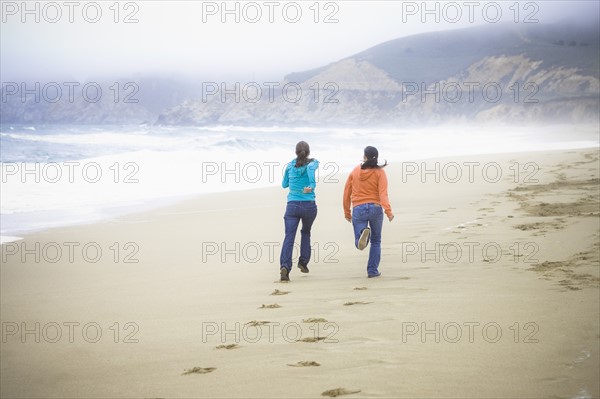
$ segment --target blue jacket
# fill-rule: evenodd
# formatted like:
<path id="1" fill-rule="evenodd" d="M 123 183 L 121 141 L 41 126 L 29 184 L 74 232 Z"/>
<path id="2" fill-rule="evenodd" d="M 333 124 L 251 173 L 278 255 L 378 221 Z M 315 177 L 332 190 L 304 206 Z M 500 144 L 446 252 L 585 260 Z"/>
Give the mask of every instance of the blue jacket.
<path id="1" fill-rule="evenodd" d="M 290 188 L 287 199 L 290 201 L 314 201 L 316 185 L 315 173 L 320 163 L 315 158 L 307 165 L 296 168 L 296 158 L 286 165 L 286 168 L 283 175 L 282 188 Z M 306 187 L 312 187 L 312 192 L 308 193 L 304 193 L 303 190 Z"/>

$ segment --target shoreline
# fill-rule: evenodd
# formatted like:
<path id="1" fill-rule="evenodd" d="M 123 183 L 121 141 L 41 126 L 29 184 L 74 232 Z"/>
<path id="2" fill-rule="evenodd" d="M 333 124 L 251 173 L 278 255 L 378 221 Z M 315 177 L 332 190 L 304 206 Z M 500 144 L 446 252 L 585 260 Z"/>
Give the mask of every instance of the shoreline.
<path id="1" fill-rule="evenodd" d="M 164 208 L 175 207 L 179 204 L 189 201 L 193 201 L 206 195 L 221 194 L 230 194 L 255 190 L 270 189 L 279 187 L 279 182 L 276 178 L 270 185 L 258 187 L 247 187 L 239 189 L 232 189 L 225 191 L 220 191 L 204 193 L 184 194 L 168 197 L 152 198 L 140 204 L 124 203 L 102 208 L 105 215 L 99 218 L 88 220 L 84 220 L 73 222 L 56 222 L 52 226 L 7 231 L 0 236 L 0 245 L 6 243 L 13 242 L 25 239 L 30 235 L 50 230 L 64 228 L 72 226 L 85 226 L 119 220 L 121 218 L 142 213 L 146 213 L 157 212 Z M 399 164 L 419 162 L 448 162 L 454 159 L 461 159 L 467 157 L 477 158 L 495 156 L 504 157 L 513 154 L 515 155 L 522 154 L 546 152 L 557 152 L 574 150 L 581 151 L 588 151 L 598 150 L 598 146 L 590 147 L 571 147 L 548 150 L 526 150 L 511 152 L 498 152 L 470 154 L 462 154 L 449 156 L 416 158 L 400 161 Z M 342 173 L 349 172 L 354 166 L 350 166 L 347 171 L 336 171 Z M 392 161 L 390 165 L 398 165 L 398 162 Z M 140 205 L 144 210 L 136 210 Z"/>

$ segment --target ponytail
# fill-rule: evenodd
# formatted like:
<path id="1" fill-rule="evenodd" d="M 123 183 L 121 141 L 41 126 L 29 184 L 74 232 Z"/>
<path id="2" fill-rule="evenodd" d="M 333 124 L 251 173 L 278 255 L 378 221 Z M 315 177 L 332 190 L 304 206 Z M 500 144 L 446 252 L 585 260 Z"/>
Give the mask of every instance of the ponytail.
<path id="1" fill-rule="evenodd" d="M 308 144 L 304 141 L 297 142 L 295 154 L 297 155 L 295 167 L 300 167 L 306 165 L 312 161 L 312 159 L 307 158 L 310 154 L 310 148 Z"/>

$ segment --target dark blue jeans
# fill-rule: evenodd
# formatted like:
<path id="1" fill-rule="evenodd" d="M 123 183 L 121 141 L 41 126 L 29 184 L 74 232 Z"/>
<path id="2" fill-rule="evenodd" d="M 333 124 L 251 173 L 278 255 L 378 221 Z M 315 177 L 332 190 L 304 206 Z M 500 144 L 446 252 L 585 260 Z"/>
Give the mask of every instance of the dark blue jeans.
<path id="1" fill-rule="evenodd" d="M 381 206 L 373 203 L 369 203 L 359 205 L 353 208 L 352 217 L 352 222 L 354 230 L 355 240 L 355 246 L 358 247 L 358 241 L 363 229 L 370 227 L 371 231 L 369 257 L 367 267 L 367 271 L 369 275 L 373 275 L 377 274 L 381 256 L 381 237 L 383 221 L 383 211 Z"/>
<path id="2" fill-rule="evenodd" d="M 317 206 L 315 201 L 288 201 L 284 217 L 285 236 L 281 251 L 280 262 L 280 267 L 284 267 L 291 271 L 292 263 L 292 255 L 295 237 L 299 223 L 302 221 L 301 236 L 300 253 L 299 260 L 302 264 L 307 265 L 311 257 L 311 247 L 310 238 L 312 225 L 317 215 Z"/>

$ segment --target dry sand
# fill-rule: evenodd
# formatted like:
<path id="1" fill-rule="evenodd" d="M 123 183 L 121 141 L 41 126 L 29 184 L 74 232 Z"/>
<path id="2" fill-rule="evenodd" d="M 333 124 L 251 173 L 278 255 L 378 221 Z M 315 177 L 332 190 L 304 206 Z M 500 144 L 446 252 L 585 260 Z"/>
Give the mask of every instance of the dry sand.
<path id="1" fill-rule="evenodd" d="M 464 157 L 426 162 L 430 170 L 439 161 L 442 180 L 436 183 L 434 174 L 403 176 L 402 164 L 387 168 L 395 220 L 384 223 L 381 278 L 366 279 L 366 253 L 354 249 L 351 226 L 343 219 L 341 195 L 346 176 L 338 175 L 339 183 L 321 182 L 316 190 L 319 212 L 313 230 L 314 257 L 307 275 L 294 268 L 288 285 L 277 281 L 286 191 L 276 188 L 209 195 L 166 208 L 102 223 L 49 230 L 27 236 L 24 241 L 4 245 L 0 271 L 2 336 L 0 393 L 2 397 L 215 397 L 241 398 L 338 396 L 390 398 L 475 397 L 479 398 L 598 397 L 600 365 L 599 299 L 599 169 L 597 149 L 581 150 Z M 500 180 L 492 183 L 482 177 L 483 164 L 487 166 L 486 178 L 491 181 L 500 167 Z M 458 183 L 450 183 L 459 165 L 463 176 Z M 468 165 L 473 165 L 473 182 L 469 182 Z M 404 173 L 415 165 L 404 164 Z"/>

